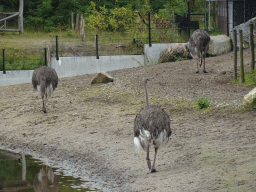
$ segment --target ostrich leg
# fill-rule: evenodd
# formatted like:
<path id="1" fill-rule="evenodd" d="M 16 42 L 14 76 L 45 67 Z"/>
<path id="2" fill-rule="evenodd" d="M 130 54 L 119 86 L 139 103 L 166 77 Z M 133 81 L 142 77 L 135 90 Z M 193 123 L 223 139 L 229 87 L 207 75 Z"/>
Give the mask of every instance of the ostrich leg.
<path id="1" fill-rule="evenodd" d="M 153 164 L 151 171 L 152 172 L 156 172 L 155 165 L 155 164 L 157 153 L 158 148 L 155 148 L 155 152 Z"/>
<path id="2" fill-rule="evenodd" d="M 200 53 L 199 60 L 199 65 L 201 68 L 203 60 L 202 58 L 203 54 L 202 50 Z"/>
<path id="3" fill-rule="evenodd" d="M 46 110 L 44 100 L 44 96 L 42 96 L 43 104 L 43 112 L 46 113 Z"/>
<path id="4" fill-rule="evenodd" d="M 151 164 L 149 156 L 149 144 L 147 147 L 147 157 L 146 158 L 149 170 L 151 170 Z"/>
<path id="5" fill-rule="evenodd" d="M 203 72 L 206 73 L 208 72 L 205 70 L 205 62 L 206 52 L 204 52 L 203 57 Z"/>
<path id="6" fill-rule="evenodd" d="M 200 58 L 199 56 L 199 61 L 196 62 L 196 73 L 200 72 L 199 71 L 199 66 L 197 65 L 200 65 Z"/>

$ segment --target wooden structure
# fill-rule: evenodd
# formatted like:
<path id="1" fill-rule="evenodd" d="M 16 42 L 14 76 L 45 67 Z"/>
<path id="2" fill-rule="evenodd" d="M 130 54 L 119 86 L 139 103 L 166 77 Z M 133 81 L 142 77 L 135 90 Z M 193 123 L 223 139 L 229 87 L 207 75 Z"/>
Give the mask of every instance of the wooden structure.
<path id="1" fill-rule="evenodd" d="M 22 34 L 24 33 L 23 24 L 23 13 L 24 1 L 22 0 L 18 0 L 20 1 L 19 6 L 19 12 L 0 12 L 0 31 L 3 31 L 5 35 L 6 32 L 20 32 L 18 33 Z M 18 16 L 18 29 L 7 29 L 6 26 L 7 21 L 6 23 L 6 21 L 15 17 Z M 3 21 L 3 25 L 1 24 Z"/>
<path id="2" fill-rule="evenodd" d="M 206 0 L 209 4 L 209 6 L 211 2 L 217 2 L 218 10 L 217 9 L 218 21 L 217 28 L 223 33 L 229 35 L 227 36 L 231 35 L 231 33 L 232 29 L 238 25 L 242 24 L 255 17 L 256 17 L 256 1 L 254 0 Z"/>

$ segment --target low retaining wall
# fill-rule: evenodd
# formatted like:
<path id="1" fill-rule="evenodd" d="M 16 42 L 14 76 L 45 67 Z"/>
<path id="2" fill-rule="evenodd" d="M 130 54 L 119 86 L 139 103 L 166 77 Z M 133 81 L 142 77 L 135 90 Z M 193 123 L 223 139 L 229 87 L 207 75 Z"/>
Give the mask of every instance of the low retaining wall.
<path id="1" fill-rule="evenodd" d="M 3 74 L 3 71 L 0 71 L 0 86 L 4 86 L 17 84 L 28 83 L 32 81 L 32 77 L 33 73 L 34 70 L 16 70 L 12 71 L 6 71 L 6 74 Z"/>
<path id="2" fill-rule="evenodd" d="M 60 57 L 58 61 L 54 58 L 53 58 L 51 63 L 52 67 L 56 70 L 57 73 L 60 78 L 63 77 L 74 76 L 78 75 L 94 73 L 111 71 L 120 69 L 136 67 L 144 65 L 144 55 L 121 55 L 117 56 L 101 56 L 97 60 L 95 56 L 77 57 Z"/>
<path id="3" fill-rule="evenodd" d="M 122 69 L 127 68 L 131 68 L 140 66 L 148 64 L 153 64 L 158 62 L 159 56 L 161 51 L 171 45 L 173 43 L 168 43 L 164 44 L 158 43 L 160 44 L 153 44 L 150 48 L 148 44 L 144 45 L 144 55 L 128 55 L 106 56 L 101 56 L 97 60 L 95 56 L 75 57 L 60 57 L 58 61 L 54 58 L 52 58 L 51 63 L 51 67 L 55 69 L 59 77 L 59 78 L 86 74 L 104 72 Z M 4 86 L 16 84 L 26 83 L 30 83 L 32 79 L 33 70 L 21 70 L 19 71 L 6 71 L 6 75 L 0 70 L 0 86 Z"/>
<path id="4" fill-rule="evenodd" d="M 97 60 L 95 56 L 77 57 L 60 57 L 58 61 L 54 58 L 52 58 L 51 67 L 55 69 L 57 73 L 59 78 L 78 75 L 94 73 L 111 71 L 120 69 L 136 67 L 144 65 L 144 55 L 121 55 L 117 56 L 101 56 Z M 17 84 L 28 83 L 32 81 L 33 70 L 16 70 L 12 71 L 6 71 L 6 74 L 3 74 L 3 71 L 0 71 L 0 86 L 4 86 Z"/>

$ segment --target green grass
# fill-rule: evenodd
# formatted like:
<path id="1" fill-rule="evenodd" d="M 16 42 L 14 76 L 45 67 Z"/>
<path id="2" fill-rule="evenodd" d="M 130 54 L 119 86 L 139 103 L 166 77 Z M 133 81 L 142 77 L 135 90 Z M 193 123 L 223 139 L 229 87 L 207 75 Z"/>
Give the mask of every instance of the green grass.
<path id="1" fill-rule="evenodd" d="M 214 29 L 209 32 L 207 33 L 211 36 L 213 36 L 222 35 L 224 34 L 217 29 Z"/>
<path id="2" fill-rule="evenodd" d="M 196 101 L 199 108 L 200 109 L 208 108 L 210 106 L 210 102 L 207 97 L 201 96 L 200 99 L 199 97 L 197 101 Z"/>
<path id="3" fill-rule="evenodd" d="M 241 83 L 241 78 L 239 77 L 235 80 L 234 81 L 235 84 L 239 84 L 245 86 L 249 86 L 254 87 L 256 84 L 256 71 L 252 72 L 247 71 L 246 73 L 245 71 L 244 79 L 245 77 L 245 82 L 243 83 Z"/>

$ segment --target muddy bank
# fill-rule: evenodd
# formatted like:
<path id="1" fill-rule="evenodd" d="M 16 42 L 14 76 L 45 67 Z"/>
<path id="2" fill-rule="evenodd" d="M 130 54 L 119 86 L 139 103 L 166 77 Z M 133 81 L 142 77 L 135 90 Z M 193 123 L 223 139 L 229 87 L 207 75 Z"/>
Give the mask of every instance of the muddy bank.
<path id="1" fill-rule="evenodd" d="M 32 84 L 26 84 L 0 87 L 0 118 L 0 144 L 10 149 L 23 150 L 37 158 L 56 165 L 60 165 L 69 168 L 69 173 L 92 181 L 91 186 L 98 186 L 104 191 L 245 191 L 253 191 L 256 187 L 256 174 L 255 161 L 256 151 L 255 126 L 256 122 L 254 110 L 245 111 L 241 106 L 243 96 L 253 88 L 234 85 L 231 81 L 233 77 L 232 69 L 233 65 L 231 53 L 221 56 L 206 59 L 206 65 L 207 75 L 201 71 L 197 74 L 192 60 L 126 69 L 109 72 L 115 82 L 105 85 L 97 85 L 91 86 L 90 82 L 95 74 L 64 78 L 60 78 L 58 87 L 46 104 L 47 114 L 42 113 L 42 102 L 32 88 Z M 155 76 L 155 80 L 148 82 L 148 87 L 151 103 L 162 106 L 171 118 L 171 128 L 173 133 L 169 142 L 162 146 L 159 150 L 156 162 L 157 173 L 149 173 L 147 168 L 145 152 L 135 153 L 133 142 L 133 123 L 135 116 L 145 104 L 144 91 L 140 83 L 143 78 Z M 209 111 L 197 111 L 194 100 L 203 95 L 208 98 L 216 106 L 223 106 Z M 249 66 L 249 54 L 248 51 L 245 55 L 245 66 Z M 149 157 L 153 159 L 153 148 Z M 222 104 L 228 104 L 225 108 Z"/>

